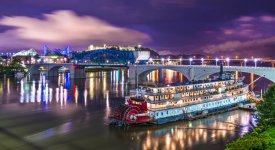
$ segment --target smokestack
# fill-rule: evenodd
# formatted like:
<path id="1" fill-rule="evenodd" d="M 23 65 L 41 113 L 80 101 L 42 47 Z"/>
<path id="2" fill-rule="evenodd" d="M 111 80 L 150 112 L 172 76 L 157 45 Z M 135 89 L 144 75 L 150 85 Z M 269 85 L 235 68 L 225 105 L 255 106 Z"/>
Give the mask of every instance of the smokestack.
<path id="1" fill-rule="evenodd" d="M 222 79 L 223 73 L 223 62 L 221 62 L 220 65 L 220 79 Z"/>

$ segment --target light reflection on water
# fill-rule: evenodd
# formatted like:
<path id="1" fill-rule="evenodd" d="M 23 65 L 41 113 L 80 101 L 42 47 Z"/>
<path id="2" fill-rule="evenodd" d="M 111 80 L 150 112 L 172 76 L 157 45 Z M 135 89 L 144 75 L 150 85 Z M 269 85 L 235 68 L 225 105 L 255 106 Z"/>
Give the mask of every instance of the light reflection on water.
<path id="1" fill-rule="evenodd" d="M 227 113 L 214 116 L 211 116 L 208 118 L 192 121 L 183 121 L 155 127 L 138 127 L 134 128 L 122 129 L 119 134 L 124 134 L 124 132 L 128 132 L 126 138 L 132 139 L 132 143 L 135 148 L 140 149 L 161 149 L 165 146 L 165 149 L 199 149 L 203 146 L 210 145 L 214 143 L 220 143 L 221 145 L 214 147 L 205 147 L 202 149 L 223 149 L 224 145 L 223 144 L 229 141 L 233 137 L 237 135 L 241 136 L 246 133 L 253 129 L 253 125 L 251 125 L 251 120 L 253 120 L 249 112 L 239 111 L 241 110 L 237 110 L 232 112 L 227 112 Z M 114 132 L 119 132 L 115 130 Z M 139 144 L 135 143 L 138 142 Z"/>
<path id="2" fill-rule="evenodd" d="M 44 131 L 42 131 L 38 133 L 32 134 L 34 135 L 30 135 L 24 138 L 28 139 L 26 140 L 34 141 L 45 140 L 54 136 L 61 135 L 69 133 L 72 129 L 73 128 L 72 123 L 73 122 L 67 122 L 57 127 L 51 128 Z"/>
<path id="3" fill-rule="evenodd" d="M 24 104 L 31 103 L 52 104 L 52 103 L 60 105 L 61 107 L 65 106 L 69 103 L 79 104 L 82 105 L 87 106 L 89 102 L 98 99 L 99 94 L 102 94 L 102 98 L 106 100 L 106 108 L 109 108 L 109 88 L 114 91 L 115 96 L 120 97 L 125 97 L 125 87 L 128 91 L 128 85 L 124 82 L 126 82 L 125 78 L 127 74 L 125 70 L 118 70 L 110 72 L 96 72 L 88 73 L 88 80 L 83 79 L 79 79 L 80 85 L 77 80 L 71 81 L 70 80 L 69 74 L 60 74 L 57 79 L 57 85 L 50 84 L 48 79 L 47 81 L 45 76 L 40 76 L 38 80 L 32 80 L 29 78 L 25 78 L 20 81 L 20 103 Z M 73 82 L 76 84 L 71 85 L 71 82 Z M 108 80 L 111 79 L 111 81 Z"/>
<path id="4" fill-rule="evenodd" d="M 121 129 L 115 128 L 110 128 L 106 125 L 109 115 L 114 108 L 125 102 L 124 98 L 132 87 L 127 82 L 127 78 L 128 70 L 123 69 L 106 72 L 92 72 L 87 74 L 88 78 L 84 79 L 70 79 L 68 74 L 63 74 L 55 78 L 45 78 L 44 76 L 34 77 L 28 77 L 19 81 L 9 78 L 0 80 L 0 111 L 2 112 L 0 118 L 0 126 L 19 136 L 40 146 L 54 149 L 57 145 L 64 149 L 76 149 L 68 144 L 75 142 L 80 144 L 82 149 L 91 149 L 100 147 L 102 149 L 223 149 L 225 144 L 229 141 L 238 136 L 242 136 L 253 128 L 254 121 L 249 112 L 239 110 L 216 115 L 204 119 L 192 121 L 182 121 L 159 126 L 139 127 L 130 127 Z M 184 75 L 174 72 L 169 72 L 163 71 L 161 76 L 157 73 L 151 76 L 153 82 L 180 82 L 185 81 Z M 0 138 L 0 142 L 10 138 Z M 113 144 L 106 144 L 107 141 Z M 19 149 L 11 147 L 10 149 Z M 66 142 L 63 141 L 66 137 Z"/>

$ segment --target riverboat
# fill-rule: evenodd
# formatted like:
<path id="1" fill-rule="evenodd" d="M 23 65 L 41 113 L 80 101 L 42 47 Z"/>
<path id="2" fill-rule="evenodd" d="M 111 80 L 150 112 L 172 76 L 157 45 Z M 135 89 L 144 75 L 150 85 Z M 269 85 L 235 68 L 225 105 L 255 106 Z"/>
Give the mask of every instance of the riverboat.
<path id="1" fill-rule="evenodd" d="M 223 67 L 221 64 L 219 76 L 206 80 L 172 85 L 150 86 L 141 86 L 127 97 L 125 104 L 118 107 L 110 116 L 110 125 L 117 125 L 150 124 L 162 124 L 175 121 L 193 119 L 199 116 L 206 116 L 212 113 L 230 110 L 233 108 L 242 107 L 248 100 L 251 95 L 248 86 L 243 83 L 243 77 L 238 77 L 238 81 L 233 74 L 227 74 L 223 73 Z"/>

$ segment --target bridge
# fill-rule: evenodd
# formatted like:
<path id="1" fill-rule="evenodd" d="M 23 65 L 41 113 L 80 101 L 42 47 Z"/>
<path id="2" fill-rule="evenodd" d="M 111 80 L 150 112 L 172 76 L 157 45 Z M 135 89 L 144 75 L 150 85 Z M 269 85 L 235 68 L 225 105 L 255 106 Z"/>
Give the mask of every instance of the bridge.
<path id="1" fill-rule="evenodd" d="M 192 58 L 185 59 L 187 58 L 169 59 L 171 58 L 163 59 L 165 58 L 158 59 L 154 59 L 150 58 L 147 63 L 148 64 L 153 64 L 172 65 L 214 65 L 218 66 L 218 63 L 223 62 L 227 65 L 229 66 L 231 65 L 248 67 L 246 66 L 254 66 L 275 67 L 275 60 L 271 59 L 263 58 L 255 58 L 251 59 L 243 58 L 244 59 L 236 58 L 232 59 L 228 58 L 201 58 L 199 59 L 191 57 Z"/>
<path id="2" fill-rule="evenodd" d="M 101 66 L 106 67 L 104 66 L 115 67 L 129 67 L 129 80 L 131 84 L 135 84 L 139 81 L 141 81 L 151 72 L 155 70 L 167 69 L 176 71 L 182 73 L 189 81 L 196 80 L 203 80 L 208 76 L 219 72 L 220 69 L 219 66 L 211 65 L 157 65 L 150 64 L 148 65 L 142 65 L 110 64 L 106 64 L 80 63 L 75 64 L 73 63 L 39 63 L 35 64 L 26 64 L 28 69 L 28 73 L 33 75 L 40 74 L 41 66 L 44 70 L 44 73 L 48 76 L 58 76 L 60 67 L 65 67 L 70 73 L 70 77 L 75 78 L 85 78 L 86 76 L 85 71 L 85 67 L 92 66 Z M 224 66 L 224 71 L 230 71 L 234 72 L 235 71 L 247 73 L 252 73 L 256 75 L 261 76 L 275 83 L 275 68 L 269 67 L 256 67 L 234 66 Z"/>
<path id="3" fill-rule="evenodd" d="M 155 65 L 151 64 L 153 65 L 129 65 L 129 80 L 131 84 L 136 84 L 136 83 L 141 81 L 151 72 L 155 70 L 166 69 L 167 69 L 179 72 L 183 74 L 189 81 L 196 80 L 202 80 L 206 78 L 207 76 L 212 75 L 219 72 L 220 71 L 220 67 L 219 66 L 201 65 Z M 269 67 L 254 67 L 234 66 L 224 66 L 224 71 L 230 71 L 234 72 L 235 71 L 247 73 L 252 73 L 259 76 L 262 76 L 267 79 L 275 83 L 275 68 Z"/>
<path id="4" fill-rule="evenodd" d="M 37 63 L 35 64 L 25 64 L 28 69 L 28 74 L 33 75 L 40 75 L 41 71 L 41 69 L 43 69 L 43 73 L 47 76 L 58 76 L 59 74 L 59 69 L 62 68 L 66 68 L 66 70 L 70 72 L 70 77 L 73 78 L 86 78 L 85 67 L 92 66 L 112 67 L 116 68 L 117 67 L 127 67 L 127 64 L 114 64 L 104 63 L 100 64 L 94 63 L 76 63 L 78 64 L 70 63 Z"/>

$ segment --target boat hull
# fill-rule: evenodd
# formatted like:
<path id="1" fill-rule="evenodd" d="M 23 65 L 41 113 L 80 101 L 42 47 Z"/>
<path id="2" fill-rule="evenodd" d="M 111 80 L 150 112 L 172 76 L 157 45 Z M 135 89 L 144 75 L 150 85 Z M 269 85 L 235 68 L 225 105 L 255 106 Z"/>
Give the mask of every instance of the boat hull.
<path id="1" fill-rule="evenodd" d="M 212 108 L 207 110 L 207 113 L 204 112 L 206 111 L 200 111 L 189 113 L 184 113 L 179 115 L 171 116 L 157 119 L 153 119 L 146 121 L 140 122 L 130 121 L 132 122 L 127 122 L 115 119 L 111 119 L 109 124 L 112 125 L 118 126 L 122 126 L 141 125 L 153 125 L 151 124 L 159 125 L 174 122 L 184 120 L 191 120 L 195 119 L 202 118 L 219 113 L 225 112 L 241 108 L 240 106 L 238 105 L 243 103 L 235 103 L 235 104 L 220 106 L 221 107 Z"/>

